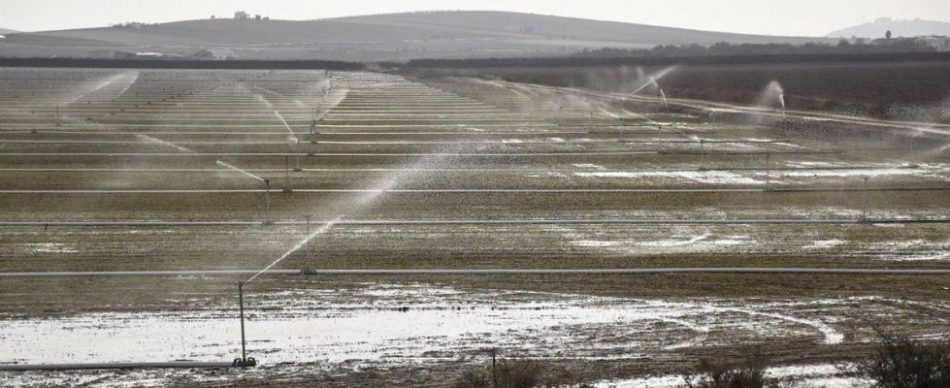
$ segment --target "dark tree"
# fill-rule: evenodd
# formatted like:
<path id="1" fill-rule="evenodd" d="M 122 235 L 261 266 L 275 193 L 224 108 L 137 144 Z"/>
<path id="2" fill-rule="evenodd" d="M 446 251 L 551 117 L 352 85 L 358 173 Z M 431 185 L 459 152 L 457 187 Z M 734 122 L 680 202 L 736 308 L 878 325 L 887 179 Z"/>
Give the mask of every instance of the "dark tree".
<path id="1" fill-rule="evenodd" d="M 887 32 L 886 30 L 885 38 L 887 39 L 891 39 L 892 37 L 892 33 L 889 29 Z"/>

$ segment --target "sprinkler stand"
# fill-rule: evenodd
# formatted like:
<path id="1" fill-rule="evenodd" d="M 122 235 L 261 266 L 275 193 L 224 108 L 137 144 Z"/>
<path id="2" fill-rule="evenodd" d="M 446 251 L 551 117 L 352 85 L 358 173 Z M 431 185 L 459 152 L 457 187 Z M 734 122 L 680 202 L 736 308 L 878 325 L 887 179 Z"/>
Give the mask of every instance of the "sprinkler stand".
<path id="1" fill-rule="evenodd" d="M 238 282 L 239 298 L 239 312 L 241 336 L 241 350 L 242 358 L 234 360 L 233 365 L 241 367 L 252 367 L 257 365 L 256 359 L 247 357 L 244 318 L 243 288 L 245 282 Z"/>

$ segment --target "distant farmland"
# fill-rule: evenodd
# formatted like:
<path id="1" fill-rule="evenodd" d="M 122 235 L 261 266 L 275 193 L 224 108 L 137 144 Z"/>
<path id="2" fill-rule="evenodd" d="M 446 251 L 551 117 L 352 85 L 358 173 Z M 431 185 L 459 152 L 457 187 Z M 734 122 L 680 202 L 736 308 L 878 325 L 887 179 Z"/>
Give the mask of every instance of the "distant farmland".
<path id="1" fill-rule="evenodd" d="M 838 63 L 833 60 L 826 63 L 760 64 L 751 63 L 694 65 L 678 66 L 659 82 L 669 97 L 720 101 L 741 104 L 754 104 L 768 83 L 776 79 L 784 86 L 789 107 L 796 109 L 832 111 L 849 114 L 908 120 L 950 122 L 950 76 L 950 61 L 941 60 Z M 630 81 L 636 73 L 636 58 L 628 66 L 518 67 L 465 67 L 462 61 L 449 68 L 432 67 L 416 71 L 423 77 L 433 74 L 471 76 L 562 87 L 580 87 L 613 92 L 628 92 L 638 87 Z M 670 65 L 643 66 L 642 71 L 648 75 Z M 677 60 L 671 59 L 669 64 L 675 64 Z"/>

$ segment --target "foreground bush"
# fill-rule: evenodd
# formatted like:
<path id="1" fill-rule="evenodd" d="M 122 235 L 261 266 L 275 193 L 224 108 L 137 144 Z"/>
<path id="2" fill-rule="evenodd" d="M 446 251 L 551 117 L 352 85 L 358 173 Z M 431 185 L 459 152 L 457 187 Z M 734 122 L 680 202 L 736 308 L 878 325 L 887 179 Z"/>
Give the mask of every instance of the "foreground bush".
<path id="1" fill-rule="evenodd" d="M 871 357 L 857 362 L 855 368 L 857 373 L 872 380 L 874 388 L 939 388 L 950 387 L 950 338 L 939 342 L 929 342 L 916 341 L 904 336 L 893 336 L 882 334 L 880 343 Z"/>
<path id="2" fill-rule="evenodd" d="M 741 364 L 716 363 L 708 360 L 701 360 L 697 369 L 698 375 L 684 375 L 685 385 L 690 388 L 776 388 L 783 387 L 782 383 L 777 379 L 765 377 L 766 365 L 757 357 L 753 357 Z"/>
<path id="3" fill-rule="evenodd" d="M 468 371 L 455 383 L 454 388 L 519 388 L 552 387 L 566 388 L 573 387 L 570 383 L 547 375 L 544 367 L 539 362 L 523 360 L 497 360 L 493 352 L 490 366 Z M 592 388 L 587 385 L 581 385 L 576 388 Z"/>
<path id="4" fill-rule="evenodd" d="M 541 369 L 539 365 L 535 363 L 527 361 L 499 361 L 493 370 L 490 366 L 487 370 L 477 370 L 466 372 L 454 387 L 458 388 L 530 388 L 540 386 L 542 381 Z"/>

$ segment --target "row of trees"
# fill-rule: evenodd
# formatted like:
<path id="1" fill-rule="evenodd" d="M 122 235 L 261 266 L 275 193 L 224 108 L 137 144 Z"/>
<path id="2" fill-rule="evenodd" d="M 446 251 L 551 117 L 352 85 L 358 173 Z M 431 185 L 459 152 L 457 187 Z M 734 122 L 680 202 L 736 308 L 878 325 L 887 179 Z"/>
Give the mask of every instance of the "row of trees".
<path id="1" fill-rule="evenodd" d="M 660 45 L 650 49 L 628 49 L 606 48 L 594 50 L 585 50 L 576 54 L 577 57 L 688 57 L 715 56 L 791 55 L 871 54 L 894 53 L 915 53 L 936 52 L 934 48 L 924 44 L 919 44 L 916 38 L 901 38 L 870 41 L 853 41 L 842 39 L 836 44 L 807 43 L 802 45 L 784 44 L 733 44 L 722 42 L 707 46 L 695 44 L 683 45 Z"/>

